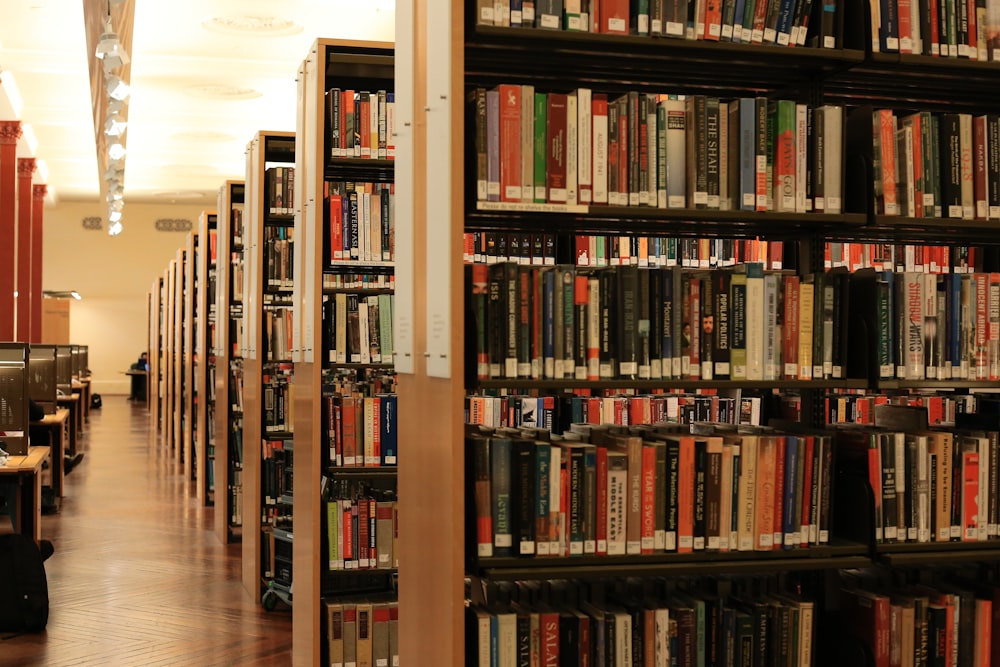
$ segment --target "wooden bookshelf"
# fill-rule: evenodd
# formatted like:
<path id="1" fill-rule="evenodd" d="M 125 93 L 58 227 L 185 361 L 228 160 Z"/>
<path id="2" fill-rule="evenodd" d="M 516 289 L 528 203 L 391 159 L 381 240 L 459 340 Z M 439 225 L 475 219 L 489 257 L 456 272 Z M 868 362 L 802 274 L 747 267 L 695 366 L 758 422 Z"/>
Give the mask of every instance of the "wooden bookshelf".
<path id="1" fill-rule="evenodd" d="M 244 448 L 243 487 L 242 572 L 244 586 L 253 599 L 260 598 L 266 586 L 263 541 L 268 538 L 262 524 L 263 501 L 261 444 L 269 435 L 263 431 L 264 378 L 267 364 L 263 327 L 265 320 L 265 283 L 268 276 L 264 253 L 265 232 L 270 218 L 270 203 L 266 189 L 265 170 L 273 164 L 291 165 L 295 160 L 295 135 L 290 132 L 259 131 L 248 144 L 244 196 L 244 236 L 243 240 L 244 276 L 242 321 L 243 333 L 241 354 L 243 358 L 244 382 L 244 401 L 243 436 Z"/>
<path id="2" fill-rule="evenodd" d="M 177 268 L 178 261 L 176 257 L 168 265 L 164 279 L 165 290 L 164 307 L 164 326 L 163 369 L 162 407 L 164 425 L 162 442 L 165 454 L 169 456 L 173 453 L 177 423 L 175 411 L 175 379 L 177 366 L 176 353 L 177 312 L 176 303 Z"/>
<path id="3" fill-rule="evenodd" d="M 305 665 L 319 664 L 325 652 L 321 639 L 325 635 L 321 601 L 331 574 L 324 565 L 327 560 L 322 550 L 326 528 L 325 502 L 320 493 L 319 479 L 327 473 L 323 427 L 323 371 L 328 365 L 323 333 L 323 272 L 340 270 L 363 273 L 378 265 L 378 271 L 386 271 L 385 261 L 330 261 L 328 228 L 325 219 L 324 181 L 392 182 L 393 165 L 391 160 L 331 157 L 325 92 L 333 87 L 363 91 L 393 90 L 393 44 L 317 39 L 298 72 L 300 106 L 296 128 L 296 230 L 296 268 L 294 301 L 297 305 L 294 336 L 299 348 L 295 354 L 295 459 L 296 493 L 294 508 L 295 542 L 293 557 L 297 592 L 293 612 L 293 663 Z M 331 588 L 346 591 L 349 580 L 339 576 Z M 362 570 L 360 575 L 377 575 L 385 570 Z M 364 477 L 369 470 L 358 468 L 353 473 Z M 338 367 L 360 369 L 362 365 L 345 364 Z M 345 289 L 352 294 L 364 291 Z M 388 371 L 392 364 L 380 366 Z"/>
<path id="4" fill-rule="evenodd" d="M 201 359 L 196 356 L 194 345 L 202 313 L 197 307 L 198 301 L 197 267 L 201 258 L 200 237 L 196 229 L 187 235 L 184 250 L 184 261 L 181 292 L 183 307 L 180 324 L 181 356 L 182 363 L 181 374 L 181 393 L 180 426 L 181 430 L 180 455 L 184 468 L 185 478 L 190 481 L 196 479 L 197 424 L 196 405 L 200 398 L 195 380 L 196 376 L 200 371 Z"/>
<path id="5" fill-rule="evenodd" d="M 147 346 L 150 368 L 147 380 L 147 403 L 150 413 L 151 422 L 154 432 L 158 433 L 162 426 L 161 419 L 160 386 L 161 356 L 163 347 L 162 340 L 162 328 L 163 310 L 162 306 L 163 288 L 163 278 L 159 275 L 152 283 L 148 297 L 148 342 Z"/>
<path id="6" fill-rule="evenodd" d="M 217 499 L 214 463 L 216 452 L 214 423 L 216 411 L 216 352 L 213 345 L 214 331 L 218 323 L 218 310 L 215 292 L 217 285 L 217 216 L 215 211 L 203 211 L 199 217 L 197 264 L 195 270 L 197 321 L 196 319 L 193 352 L 196 360 L 194 422 L 195 463 L 194 476 L 197 481 L 197 495 L 201 505 L 212 505 Z"/>
<path id="7" fill-rule="evenodd" d="M 243 181 L 228 181 L 221 186 L 218 197 L 217 219 L 216 316 L 215 338 L 211 342 L 215 357 L 215 415 L 214 428 L 216 497 L 214 525 L 217 536 L 225 544 L 237 541 L 241 535 L 241 521 L 237 520 L 242 510 L 242 502 L 237 508 L 237 499 L 242 497 L 242 463 L 237 464 L 233 445 L 237 442 L 242 443 L 242 413 L 234 408 L 232 395 L 236 390 L 232 383 L 234 365 L 240 366 L 239 358 L 234 353 L 235 340 L 233 308 L 242 308 L 242 301 L 234 301 L 232 256 L 242 256 L 243 247 L 241 238 L 233 238 L 236 215 L 242 217 L 244 186 Z"/>

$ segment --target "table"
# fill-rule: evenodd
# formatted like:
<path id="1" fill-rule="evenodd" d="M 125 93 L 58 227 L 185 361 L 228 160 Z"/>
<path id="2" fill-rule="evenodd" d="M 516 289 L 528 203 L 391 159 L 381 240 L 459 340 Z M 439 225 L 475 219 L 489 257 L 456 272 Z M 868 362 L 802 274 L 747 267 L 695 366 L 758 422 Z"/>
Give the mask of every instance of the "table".
<path id="1" fill-rule="evenodd" d="M 66 408 L 58 408 L 56 414 L 48 414 L 40 421 L 31 422 L 31 427 L 47 429 L 50 433 L 49 445 L 53 452 L 51 465 L 53 490 L 57 500 L 63 496 L 63 489 L 65 472 L 63 463 L 64 459 L 63 455 L 67 438 L 66 432 L 69 427 L 70 411 Z"/>
<path id="2" fill-rule="evenodd" d="M 50 448 L 46 446 L 30 446 L 27 455 L 9 457 L 6 464 L 0 467 L 0 483 L 13 481 L 18 489 L 15 495 L 15 516 L 17 516 L 18 532 L 31 536 L 37 544 L 41 539 L 41 473 L 43 461 L 49 456 Z"/>
<path id="3" fill-rule="evenodd" d="M 148 394 L 148 371 L 144 370 L 130 370 L 123 372 L 131 378 L 130 396 L 128 400 L 133 401 L 139 401 L 146 402 Z"/>
<path id="4" fill-rule="evenodd" d="M 72 392 L 74 396 L 78 396 L 80 400 L 77 420 L 78 430 L 82 435 L 86 428 L 85 424 L 87 419 L 87 415 L 89 411 L 89 400 L 90 386 L 89 382 L 82 382 L 78 380 L 73 380 L 71 386 Z"/>
<path id="5" fill-rule="evenodd" d="M 80 405 L 80 394 L 75 394 L 71 396 L 57 396 L 57 405 L 64 406 L 69 410 L 70 415 L 69 420 L 69 451 L 70 455 L 75 455 L 77 451 L 77 447 L 78 433 L 80 433 L 82 424 L 82 413 Z"/>

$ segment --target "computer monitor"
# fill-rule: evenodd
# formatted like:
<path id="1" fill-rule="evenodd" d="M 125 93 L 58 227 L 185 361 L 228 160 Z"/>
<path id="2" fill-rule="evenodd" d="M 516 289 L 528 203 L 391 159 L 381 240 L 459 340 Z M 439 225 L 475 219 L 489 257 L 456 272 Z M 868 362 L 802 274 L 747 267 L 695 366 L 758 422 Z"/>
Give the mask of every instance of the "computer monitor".
<path id="1" fill-rule="evenodd" d="M 70 346 L 72 351 L 72 379 L 78 381 L 82 378 L 82 357 L 79 345 L 74 344 Z"/>
<path id="2" fill-rule="evenodd" d="M 57 407 L 57 386 L 56 371 L 57 349 L 55 345 L 30 344 L 28 367 L 28 385 L 30 398 L 42 407 L 47 414 L 55 414 Z"/>
<path id="3" fill-rule="evenodd" d="M 56 374 L 57 390 L 68 397 L 72 392 L 72 348 L 68 345 L 57 345 L 56 370 Z"/>
<path id="4" fill-rule="evenodd" d="M 0 448 L 12 455 L 25 455 L 28 449 L 28 403 L 27 346 L 23 343 L 0 343 Z"/>

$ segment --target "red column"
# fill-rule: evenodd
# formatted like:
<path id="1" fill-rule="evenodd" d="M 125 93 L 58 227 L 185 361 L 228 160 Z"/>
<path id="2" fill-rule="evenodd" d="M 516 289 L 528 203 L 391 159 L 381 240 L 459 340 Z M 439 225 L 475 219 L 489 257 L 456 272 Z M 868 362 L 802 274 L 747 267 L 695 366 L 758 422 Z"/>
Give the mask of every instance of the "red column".
<path id="1" fill-rule="evenodd" d="M 27 342 L 31 340 L 30 324 L 31 286 L 31 226 L 32 204 L 32 180 L 36 165 L 35 158 L 21 158 L 17 160 L 18 174 L 17 257 L 16 283 L 15 287 L 18 295 L 15 303 L 17 316 L 16 340 Z"/>
<path id="2" fill-rule="evenodd" d="M 14 316 L 15 258 L 16 162 L 16 143 L 21 134 L 20 121 L 0 121 L 0 341 L 14 341 Z"/>
<path id="3" fill-rule="evenodd" d="M 30 292 L 31 296 L 30 319 L 31 323 L 30 334 L 30 343 L 42 343 L 42 308 L 43 298 L 42 294 L 43 240 L 43 229 L 44 201 L 47 194 L 47 186 L 43 184 L 33 184 L 31 248 L 31 283 Z"/>

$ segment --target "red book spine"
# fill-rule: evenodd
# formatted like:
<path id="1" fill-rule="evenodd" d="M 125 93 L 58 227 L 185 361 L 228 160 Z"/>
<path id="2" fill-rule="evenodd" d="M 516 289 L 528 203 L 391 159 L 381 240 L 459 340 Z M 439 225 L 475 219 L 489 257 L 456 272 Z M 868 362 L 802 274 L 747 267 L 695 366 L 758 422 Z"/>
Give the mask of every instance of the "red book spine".
<path id="1" fill-rule="evenodd" d="M 370 143 L 370 138 L 371 134 L 370 127 L 370 101 L 368 93 L 362 93 L 361 95 L 358 113 L 359 117 L 356 119 L 356 123 L 360 123 L 360 127 L 356 125 L 356 130 L 360 129 L 360 135 L 361 157 L 370 157 L 371 148 Z"/>
<path id="2" fill-rule="evenodd" d="M 341 109 L 339 125 L 339 134 L 345 157 L 354 157 L 354 136 L 347 136 L 347 118 L 349 113 L 352 117 L 352 125 L 355 112 L 354 90 L 344 90 L 341 94 Z"/>
<path id="3" fill-rule="evenodd" d="M 810 532 L 812 504 L 812 490 L 815 476 L 813 461 L 815 446 L 815 436 L 805 436 L 799 440 L 805 445 L 800 448 L 800 456 L 804 457 L 802 488 L 802 498 L 800 532 L 800 546 L 808 546 Z"/>
<path id="4" fill-rule="evenodd" d="M 784 280 L 784 312 L 783 341 L 784 378 L 793 380 L 798 378 L 799 306 L 799 277 L 795 275 L 785 275 Z"/>
<path id="5" fill-rule="evenodd" d="M 962 452 L 962 478 L 963 482 L 962 505 L 962 521 L 963 531 L 962 540 L 967 541 L 978 541 L 978 506 L 979 480 L 979 468 L 980 464 L 978 452 Z"/>
<path id="6" fill-rule="evenodd" d="M 978 381 L 988 379 L 989 373 L 987 342 L 989 327 L 988 311 L 989 295 L 989 274 L 978 273 L 973 275 L 975 294 L 975 376 Z"/>
<path id="7" fill-rule="evenodd" d="M 547 113 L 546 117 L 547 135 L 546 171 L 547 201 L 551 203 L 567 203 L 567 171 L 566 159 L 567 137 L 567 95 L 560 93 L 550 93 L 547 97 Z M 519 166 L 519 161 L 515 166 Z"/>
<path id="8" fill-rule="evenodd" d="M 343 260 L 343 254 L 342 197 L 338 193 L 330 196 L 329 202 L 330 222 L 330 235 L 331 259 L 336 260 Z"/>
<path id="9" fill-rule="evenodd" d="M 896 176 L 897 171 L 896 164 L 896 155 L 895 124 L 892 111 L 887 109 L 878 110 L 881 151 L 884 211 L 885 215 L 898 215 Z"/>
<path id="10" fill-rule="evenodd" d="M 930 35 L 922 37 L 925 41 L 929 41 L 930 45 L 930 55 L 936 56 L 940 55 L 939 22 L 939 0 L 929 0 L 928 4 L 930 16 Z"/>
<path id="11" fill-rule="evenodd" d="M 623 34 L 628 34 L 629 30 L 630 15 L 629 0 L 602 0 L 600 18 L 601 22 L 599 32 Z"/>
<path id="12" fill-rule="evenodd" d="M 680 437 L 678 477 L 678 553 L 692 553 L 694 524 L 693 510 L 694 498 L 694 440 L 692 436 Z"/>
<path id="13" fill-rule="evenodd" d="M 498 87 L 500 106 L 500 169 L 501 201 L 518 202 L 522 199 L 521 180 L 521 86 L 512 84 L 503 84 Z"/>
<path id="14" fill-rule="evenodd" d="M 656 449 L 652 446 L 643 446 L 642 451 L 641 522 L 641 554 L 652 554 L 654 549 L 656 502 L 655 494 L 656 484 Z"/>
<path id="15" fill-rule="evenodd" d="M 784 436 L 776 436 L 775 457 L 774 488 L 774 504 L 772 529 L 773 535 L 773 549 L 781 549 L 783 544 L 783 515 L 785 487 L 784 483 L 786 460 L 786 441 Z"/>
<path id="16" fill-rule="evenodd" d="M 550 612 L 548 613 L 542 613 L 540 617 L 540 622 L 542 629 L 542 648 L 541 653 L 542 663 L 542 667 L 559 667 L 560 663 L 559 656 L 560 635 L 559 624 L 559 614 Z"/>
<path id="17" fill-rule="evenodd" d="M 369 541 L 369 504 L 367 499 L 361 499 L 358 504 L 358 548 L 359 568 L 364 569 L 370 566 L 368 549 Z"/>

